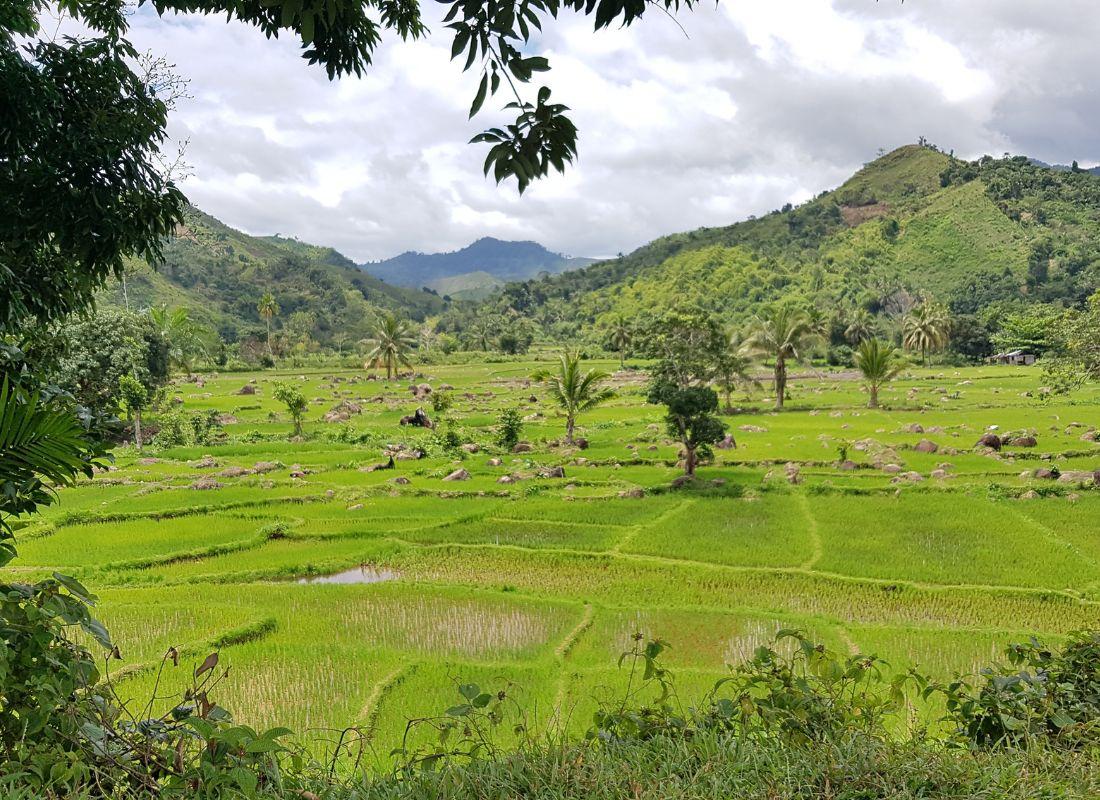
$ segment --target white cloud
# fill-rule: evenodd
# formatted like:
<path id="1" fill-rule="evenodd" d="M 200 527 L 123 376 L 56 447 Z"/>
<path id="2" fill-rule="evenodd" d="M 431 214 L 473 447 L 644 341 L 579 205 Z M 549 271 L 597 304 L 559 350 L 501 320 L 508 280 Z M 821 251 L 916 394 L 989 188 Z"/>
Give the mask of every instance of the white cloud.
<path id="1" fill-rule="evenodd" d="M 449 41 L 441 24 L 426 42 L 385 41 L 367 77 L 329 82 L 322 69 L 304 63 L 293 40 L 267 40 L 257 30 L 216 17 L 157 17 L 145 7 L 132 18 L 135 43 L 167 57 L 190 82 L 192 96 L 173 113 L 171 132 L 190 141 L 187 159 L 195 172 L 184 188 L 198 206 L 247 232 L 289 234 L 336 247 L 357 260 L 376 260 L 407 249 L 452 250 L 481 235 L 535 239 L 570 254 L 604 255 L 631 249 L 661 234 L 730 222 L 808 197 L 843 180 L 879 149 L 925 137 L 966 156 L 1009 149 L 1049 160 L 1100 161 L 1100 86 L 1092 79 L 1100 67 L 1100 17 L 1091 0 L 969 0 L 964 4 L 942 0 L 728 0 L 717 8 L 705 4 L 679 18 L 684 29 L 656 12 L 636 26 L 593 33 L 591 20 L 565 11 L 536 44 L 551 60 L 553 95 L 571 106 L 581 133 L 579 162 L 566 174 L 535 185 L 523 196 L 482 176 L 483 147 L 464 143 L 484 126 L 505 121 L 490 99 L 478 120 L 465 118 L 478 78 L 449 61 Z"/>

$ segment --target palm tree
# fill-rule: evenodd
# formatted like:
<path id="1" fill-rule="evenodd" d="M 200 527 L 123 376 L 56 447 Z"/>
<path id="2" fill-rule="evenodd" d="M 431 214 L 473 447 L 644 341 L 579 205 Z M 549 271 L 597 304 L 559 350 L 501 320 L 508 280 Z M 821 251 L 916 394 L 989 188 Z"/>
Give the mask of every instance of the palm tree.
<path id="1" fill-rule="evenodd" d="M 897 352 L 893 346 L 882 342 L 876 338 L 862 340 L 855 355 L 855 362 L 867 383 L 869 394 L 868 408 L 878 408 L 878 392 L 880 387 L 894 378 L 903 367 L 903 363 L 897 356 Z"/>
<path id="2" fill-rule="evenodd" d="M 408 355 L 416 344 L 414 331 L 408 322 L 397 318 L 394 314 L 387 312 L 380 319 L 375 331 L 375 337 L 369 342 L 374 347 L 367 355 L 366 369 L 373 365 L 385 365 L 388 380 L 392 379 L 402 366 L 411 367 Z"/>
<path id="3" fill-rule="evenodd" d="M 783 409 L 787 380 L 787 361 L 801 359 L 801 353 L 818 339 L 812 328 L 812 324 L 804 312 L 786 304 L 772 308 L 754 320 L 751 333 L 746 343 L 746 350 L 774 360 L 774 386 L 776 395 L 775 410 Z"/>
<path id="4" fill-rule="evenodd" d="M 864 308 L 858 308 L 848 314 L 847 321 L 847 326 L 844 332 L 845 338 L 853 345 L 857 345 L 861 342 L 871 338 L 875 335 L 876 322 L 872 314 Z"/>
<path id="5" fill-rule="evenodd" d="M 628 323 L 624 314 L 619 313 L 612 319 L 609 330 L 611 344 L 618 352 L 620 356 L 620 369 L 624 368 L 625 364 L 625 349 L 630 346 L 632 339 L 632 330 Z"/>
<path id="6" fill-rule="evenodd" d="M 919 350 L 922 355 L 922 363 L 927 364 L 928 352 L 940 349 L 947 343 L 950 323 L 947 313 L 938 305 L 926 299 L 903 318 L 903 346 L 908 350 Z"/>
<path id="7" fill-rule="evenodd" d="M 265 320 L 267 331 L 267 342 L 268 354 L 273 357 L 272 344 L 272 319 L 280 314 L 280 308 L 275 298 L 272 293 L 266 292 L 261 298 L 257 306 L 257 310 L 260 316 Z"/>
<path id="8" fill-rule="evenodd" d="M 180 368 L 189 376 L 195 357 L 205 354 L 206 348 L 202 341 L 202 335 L 209 332 L 190 317 L 189 309 L 181 306 L 170 311 L 165 305 L 149 308 L 149 317 L 155 327 L 167 344 L 169 363 Z"/>
<path id="9" fill-rule="evenodd" d="M 580 359 L 578 355 L 567 350 L 561 353 L 556 371 L 552 372 L 541 370 L 532 377 L 548 386 L 550 395 L 566 415 L 566 443 L 573 445 L 576 418 L 579 413 L 589 410 L 611 398 L 614 394 L 612 390 L 602 387 L 601 383 L 609 377 L 607 373 L 593 369 L 582 373 L 580 369 Z"/>
<path id="10" fill-rule="evenodd" d="M 750 352 L 738 331 L 732 329 L 727 335 L 725 350 L 718 353 L 715 363 L 715 382 L 722 391 L 725 403 L 723 411 L 728 414 L 733 412 L 731 397 L 733 390 L 741 385 L 752 384 L 760 385 L 749 374 L 752 364 Z"/>

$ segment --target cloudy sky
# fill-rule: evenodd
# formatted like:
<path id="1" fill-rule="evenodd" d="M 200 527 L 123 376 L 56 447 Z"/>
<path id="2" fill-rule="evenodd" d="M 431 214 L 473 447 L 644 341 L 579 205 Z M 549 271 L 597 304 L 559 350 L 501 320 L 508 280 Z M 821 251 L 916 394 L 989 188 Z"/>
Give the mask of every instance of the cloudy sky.
<path id="1" fill-rule="evenodd" d="M 254 29 L 220 18 L 158 17 L 143 9 L 132 18 L 134 44 L 167 57 L 190 82 L 189 95 L 174 112 L 172 136 L 188 140 L 186 193 L 198 206 L 234 226 L 255 234 L 279 233 L 335 247 L 358 261 L 381 259 L 409 249 L 431 252 L 455 249 L 482 235 L 535 240 L 567 254 L 601 256 L 629 250 L 661 234 L 732 222 L 837 185 L 879 150 L 915 141 L 919 135 L 967 157 L 1012 151 L 1054 162 L 1100 162 L 1100 12 L 1094 0 L 727 0 L 680 15 L 683 30 L 657 13 L 629 29 L 593 33 L 590 21 L 566 11 L 538 45 L 553 66 L 548 79 L 557 99 L 571 106 L 580 131 L 580 161 L 566 174 L 542 182 L 520 197 L 512 184 L 499 186 L 482 176 L 483 147 L 465 143 L 482 128 L 505 120 L 489 102 L 477 120 L 465 118 L 479 77 L 448 61 L 450 41 L 436 17 L 447 7 L 426 0 L 423 7 L 436 34 L 419 43 L 385 42 L 369 76 L 329 82 L 323 70 L 306 64 L 293 41 L 268 41 Z"/>

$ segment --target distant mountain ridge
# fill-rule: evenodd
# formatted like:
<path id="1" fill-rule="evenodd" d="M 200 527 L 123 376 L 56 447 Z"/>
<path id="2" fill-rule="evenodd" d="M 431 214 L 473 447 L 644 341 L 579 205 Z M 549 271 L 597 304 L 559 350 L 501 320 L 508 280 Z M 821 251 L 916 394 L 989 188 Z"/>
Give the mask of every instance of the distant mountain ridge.
<path id="1" fill-rule="evenodd" d="M 457 295 L 494 288 L 507 282 L 531 279 L 543 273 L 556 274 L 585 267 L 596 259 L 568 256 L 553 252 L 535 241 L 507 241 L 489 237 L 484 237 L 457 251 L 440 253 L 407 252 L 383 261 L 361 264 L 360 268 L 372 275 L 394 285 L 412 288 L 428 287 L 441 293 Z"/>

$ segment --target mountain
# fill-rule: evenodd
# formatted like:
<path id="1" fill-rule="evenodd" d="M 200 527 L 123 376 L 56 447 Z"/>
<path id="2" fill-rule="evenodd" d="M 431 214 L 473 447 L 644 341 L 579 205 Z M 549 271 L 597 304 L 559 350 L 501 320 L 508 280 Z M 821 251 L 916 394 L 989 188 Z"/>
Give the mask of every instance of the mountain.
<path id="1" fill-rule="evenodd" d="M 262 330 L 263 325 L 256 308 L 262 294 L 272 292 L 281 309 L 274 326 L 276 330 L 292 324 L 297 334 L 308 332 L 313 340 L 328 344 L 338 337 L 351 342 L 366 336 L 379 313 L 388 310 L 418 321 L 441 312 L 447 305 L 437 294 L 390 285 L 360 270 L 352 261 L 333 249 L 280 237 L 254 237 L 232 228 L 195 208 L 188 208 L 184 222 L 164 246 L 164 263 L 154 268 L 140 261 L 129 264 L 127 281 L 101 294 L 101 303 L 139 308 L 160 304 L 189 307 L 194 318 L 218 331 L 229 343 Z"/>
<path id="2" fill-rule="evenodd" d="M 1056 164 L 1052 165 L 1037 159 L 1029 159 L 1029 162 L 1037 166 L 1043 167 L 1057 171 L 1072 171 L 1075 167 L 1071 165 Z M 1090 168 L 1077 168 L 1081 171 L 1087 172 L 1093 175 L 1100 176 L 1100 166 L 1095 166 Z"/>
<path id="3" fill-rule="evenodd" d="M 871 162 L 836 189 L 822 194 L 798 207 L 787 206 L 759 218 L 662 237 L 625 256 L 547 278 L 509 284 L 488 301 L 494 311 L 513 310 L 533 320 L 553 319 L 557 335 L 582 335 L 611 313 L 637 317 L 684 300 L 699 305 L 734 323 L 747 319 L 765 303 L 798 299 L 823 309 L 862 307 L 878 312 L 923 293 L 949 305 L 954 314 L 973 313 L 999 301 L 1079 304 L 1100 285 L 1100 178 L 1089 173 L 1058 170 L 1034 164 L 1024 157 L 962 161 L 927 145 L 908 145 Z"/>
<path id="4" fill-rule="evenodd" d="M 360 265 L 363 270 L 391 284 L 415 288 L 428 287 L 442 294 L 460 295 L 492 288 L 506 282 L 533 278 L 543 273 L 556 274 L 593 264 L 594 259 L 569 257 L 550 251 L 538 243 L 530 241 L 505 241 L 485 236 L 459 251 L 428 254 L 410 251 L 386 260 Z"/>

